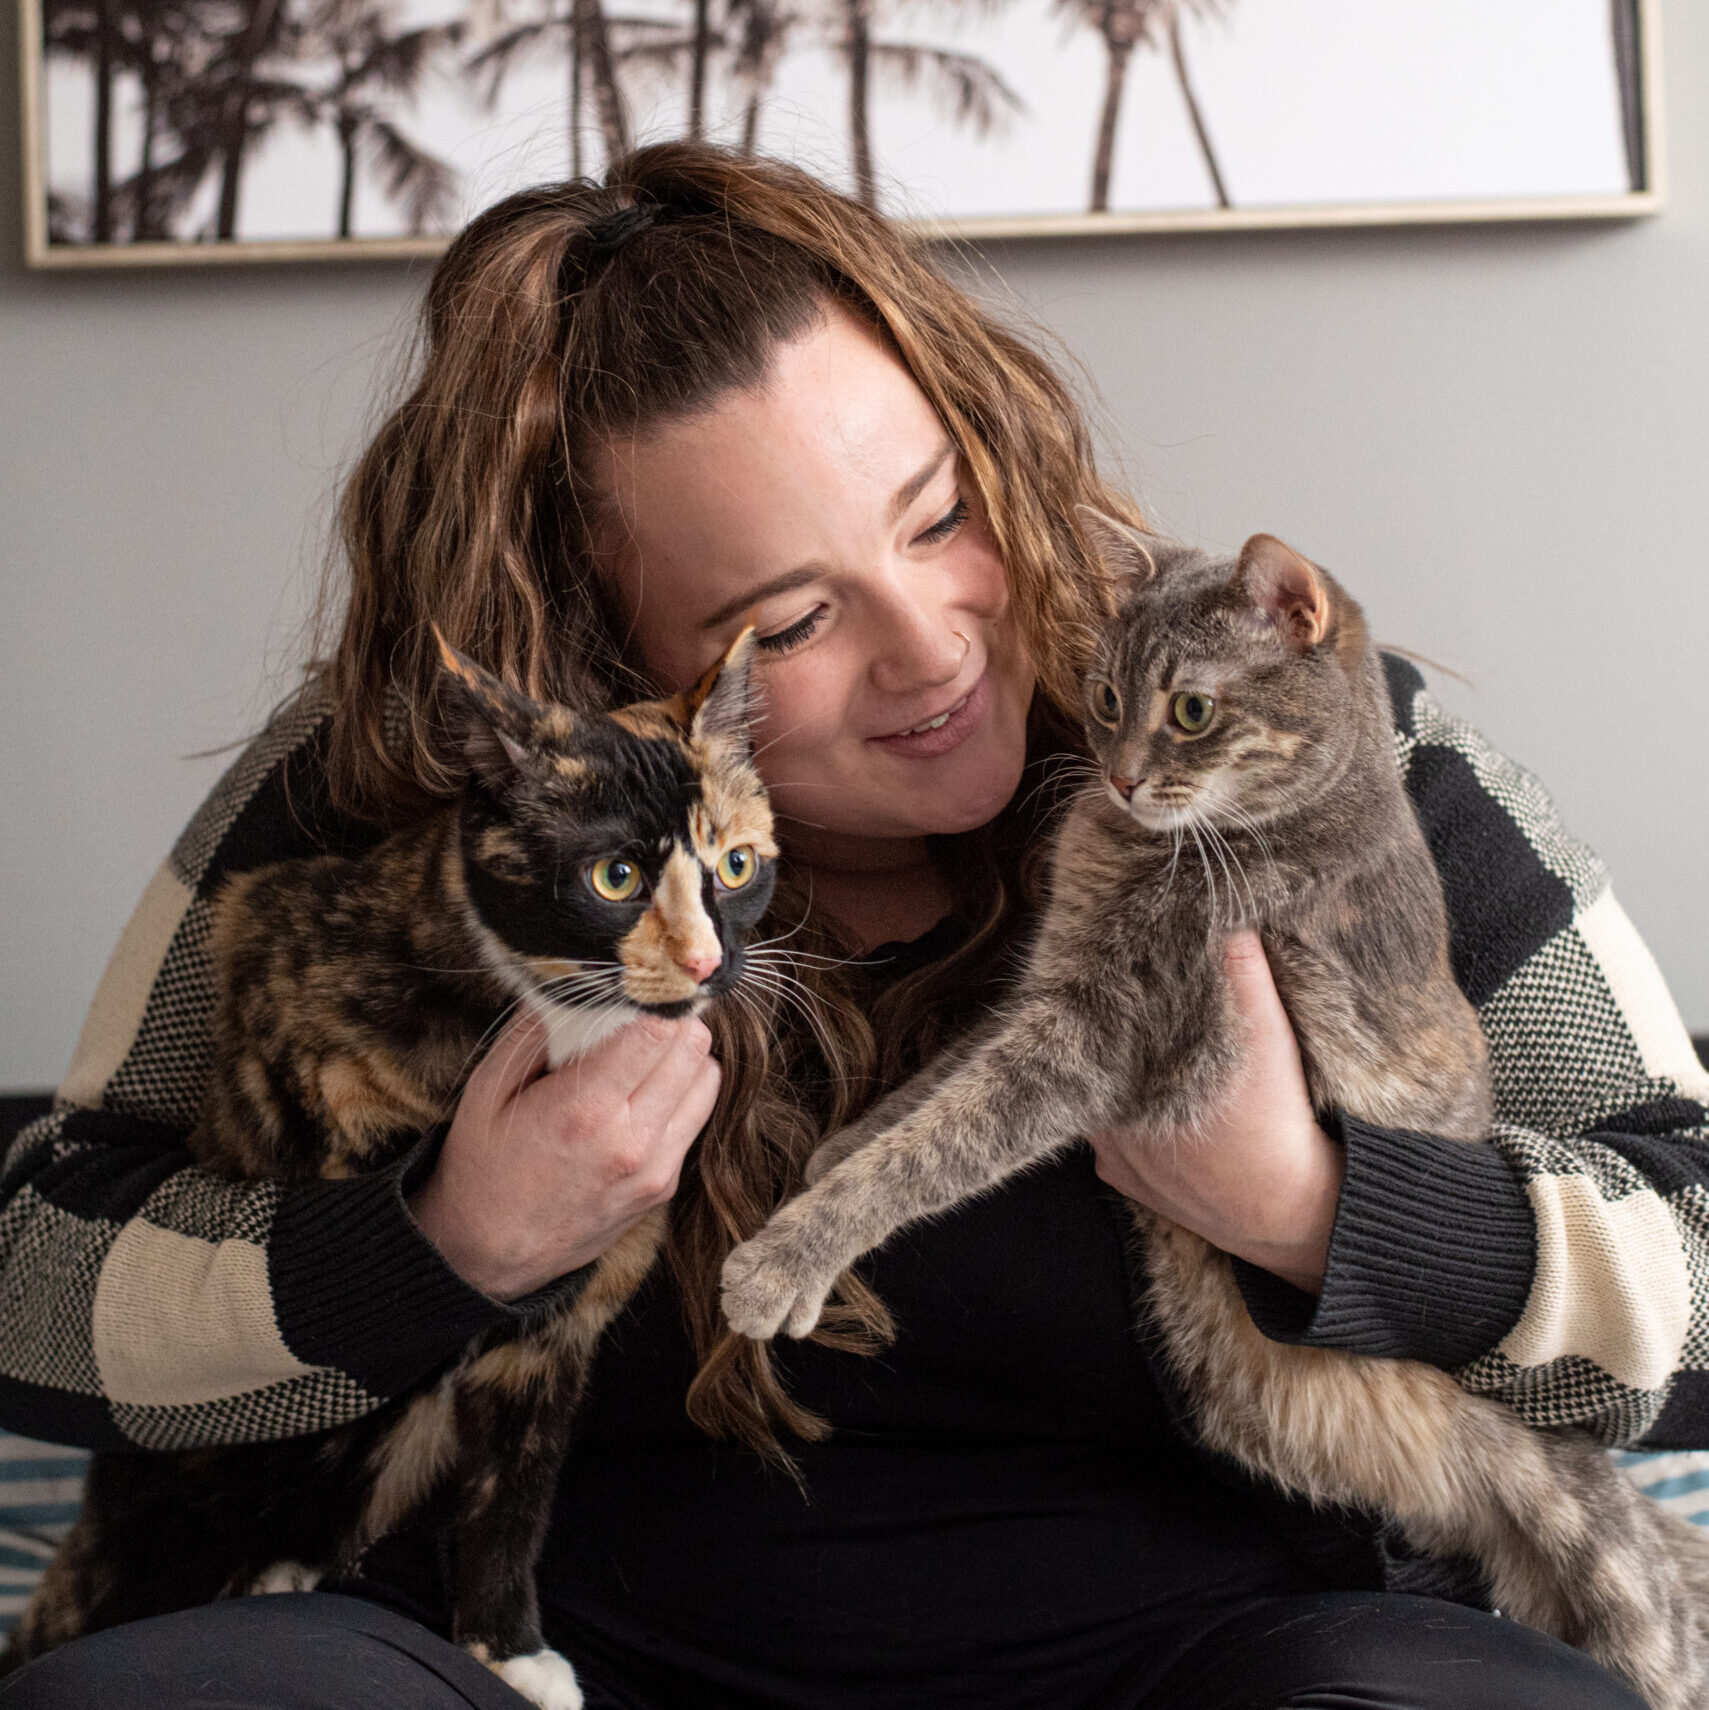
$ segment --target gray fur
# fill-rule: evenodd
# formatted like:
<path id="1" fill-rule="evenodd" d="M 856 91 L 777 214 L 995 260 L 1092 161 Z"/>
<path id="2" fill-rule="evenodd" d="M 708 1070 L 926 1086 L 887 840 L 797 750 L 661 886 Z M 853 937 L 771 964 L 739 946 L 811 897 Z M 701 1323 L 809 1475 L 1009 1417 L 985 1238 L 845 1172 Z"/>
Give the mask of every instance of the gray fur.
<path id="1" fill-rule="evenodd" d="M 1313 1104 L 1471 1142 L 1484 1138 L 1491 1115 L 1486 1044 L 1450 969 L 1440 883 L 1397 772 L 1381 669 L 1358 606 L 1328 575 L 1267 535 L 1222 560 L 1088 516 L 1118 590 L 1117 612 L 1087 678 L 1087 737 L 1105 782 L 1071 807 L 1056 843 L 1052 894 L 1017 998 L 986 1028 L 825 1144 L 808 1171 L 812 1184 L 726 1261 L 723 1301 L 731 1326 L 755 1339 L 810 1333 L 839 1274 L 901 1227 L 944 1211 L 1090 1132 L 1124 1124 L 1176 1144 L 1214 1107 L 1241 1053 L 1216 946 L 1230 927 L 1256 926 L 1298 1036 Z M 1580 1647 L 1631 1682 L 1657 1710 L 1702 1710 L 1709 1701 L 1709 1540 L 1654 1506 L 1582 1435 L 1539 1431 L 1430 1366 L 1271 1343 L 1251 1324 L 1225 1254 L 1137 1205 L 1151 1276 L 1149 1304 L 1206 1442 L 1301 1496 L 1392 1516 L 1419 1548 L 1477 1559 L 1503 1612 Z M 1216 716 L 1195 736 L 1178 723 L 1183 692 L 1212 693 Z"/>

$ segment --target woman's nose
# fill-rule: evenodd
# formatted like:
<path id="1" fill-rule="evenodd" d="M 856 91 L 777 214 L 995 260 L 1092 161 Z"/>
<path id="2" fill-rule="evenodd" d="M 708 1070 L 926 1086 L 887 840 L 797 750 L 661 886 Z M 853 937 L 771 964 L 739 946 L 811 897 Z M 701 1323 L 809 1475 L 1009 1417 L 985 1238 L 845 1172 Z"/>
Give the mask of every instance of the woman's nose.
<path id="1" fill-rule="evenodd" d="M 954 683 L 972 647 L 967 632 L 970 623 L 948 610 L 932 611 L 909 604 L 900 604 L 891 612 L 887 635 L 870 670 L 875 686 L 887 693 L 907 692 Z"/>

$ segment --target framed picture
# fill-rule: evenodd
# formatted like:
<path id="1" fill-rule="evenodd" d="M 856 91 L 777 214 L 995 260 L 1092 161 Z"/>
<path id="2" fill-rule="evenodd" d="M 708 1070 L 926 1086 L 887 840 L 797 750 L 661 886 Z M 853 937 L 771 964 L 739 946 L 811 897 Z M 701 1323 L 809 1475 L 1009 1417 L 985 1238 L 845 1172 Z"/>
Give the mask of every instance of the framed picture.
<path id="1" fill-rule="evenodd" d="M 27 260 L 43 266 L 430 254 L 477 209 L 526 184 L 592 172 L 629 143 L 687 134 L 795 160 L 893 212 L 965 237 L 1502 219 L 1630 217 L 1662 206 L 1658 0 L 22 0 Z"/>

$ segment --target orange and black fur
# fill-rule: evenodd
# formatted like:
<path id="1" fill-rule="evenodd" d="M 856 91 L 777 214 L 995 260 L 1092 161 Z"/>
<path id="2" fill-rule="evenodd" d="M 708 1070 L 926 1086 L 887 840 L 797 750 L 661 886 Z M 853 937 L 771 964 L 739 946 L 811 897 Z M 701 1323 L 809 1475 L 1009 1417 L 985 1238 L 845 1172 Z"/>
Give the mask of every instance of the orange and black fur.
<path id="1" fill-rule="evenodd" d="M 228 1177 L 302 1183 L 385 1168 L 452 1112 L 467 1071 L 508 1013 L 521 1004 L 543 1021 L 555 1067 L 641 1014 L 696 1014 L 742 978 L 746 939 L 770 902 L 777 853 L 766 795 L 749 758 L 751 632 L 686 695 L 594 716 L 529 701 L 446 647 L 446 708 L 458 724 L 470 771 L 461 798 L 355 860 L 330 857 L 281 863 L 238 876 L 219 897 L 213 941 L 216 1004 L 212 1080 L 189 1147 L 203 1168 Z M 426 1513 L 440 1542 L 451 1636 L 546 1710 L 580 1706 L 572 1669 L 543 1643 L 533 1577 L 572 1413 L 596 1340 L 651 1267 L 664 1232 L 662 1208 L 626 1233 L 594 1266 L 578 1292 L 522 1338 L 477 1341 L 443 1377 L 351 1424 L 290 1442 L 93 1458 L 84 1509 L 21 1621 L 5 1664 L 11 1666 L 87 1632 L 221 1597 L 351 1574 L 370 1544 Z"/>
<path id="2" fill-rule="evenodd" d="M 1117 607 L 1085 681 L 1085 729 L 1097 779 L 1067 813 L 1055 846 L 1052 893 L 1017 996 L 991 1024 L 823 1145 L 806 1170 L 812 1185 L 726 1260 L 723 1301 L 728 1322 L 751 1337 L 808 1334 L 840 1272 L 903 1225 L 942 1211 L 1087 1134 L 1126 1124 L 1160 1145 L 1184 1146 L 1222 1095 L 1243 1048 L 1217 948 L 1231 926 L 1256 926 L 1294 1025 L 1314 1106 L 1468 1142 L 1488 1134 L 1492 1108 L 1485 1039 L 1452 974 L 1441 884 L 1399 777 L 1379 661 L 1358 606 L 1328 575 L 1270 536 L 1254 536 L 1237 559 L 1220 559 L 1089 516 L 1117 585 Z M 1191 1233 L 1136 1205 L 1150 1272 L 1148 1312 L 1208 1444 L 1284 1489 L 1323 1504 L 1356 1507 L 1396 1523 L 1421 1551 L 1476 1561 L 1503 1613 L 1581 1647 L 1634 1685 L 1656 1710 L 1703 1710 L 1709 1703 L 1709 1539 L 1647 1501 L 1587 1435 L 1535 1429 L 1433 1366 L 1268 1341 L 1247 1314 L 1228 1258 Z"/>

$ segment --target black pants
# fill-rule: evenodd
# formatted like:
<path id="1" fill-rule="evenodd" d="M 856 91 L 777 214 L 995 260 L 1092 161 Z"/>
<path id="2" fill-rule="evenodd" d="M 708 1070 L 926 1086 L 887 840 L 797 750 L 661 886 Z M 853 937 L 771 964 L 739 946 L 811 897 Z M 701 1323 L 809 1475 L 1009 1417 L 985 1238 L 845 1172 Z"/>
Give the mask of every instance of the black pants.
<path id="1" fill-rule="evenodd" d="M 1209 1622 L 1088 1710 L 1645 1710 L 1639 1697 L 1574 1650 L 1516 1624 L 1435 1600 L 1394 1595 L 1331 1593 L 1262 1599 Z M 527 1710 L 525 1701 L 459 1650 L 394 1611 L 351 1597 L 313 1593 L 240 1599 L 110 1630 L 56 1651 L 0 1685 L 3 1710 Z M 711 1696 L 688 1703 L 659 1703 L 583 1675 L 588 1710 L 712 1710 Z"/>

